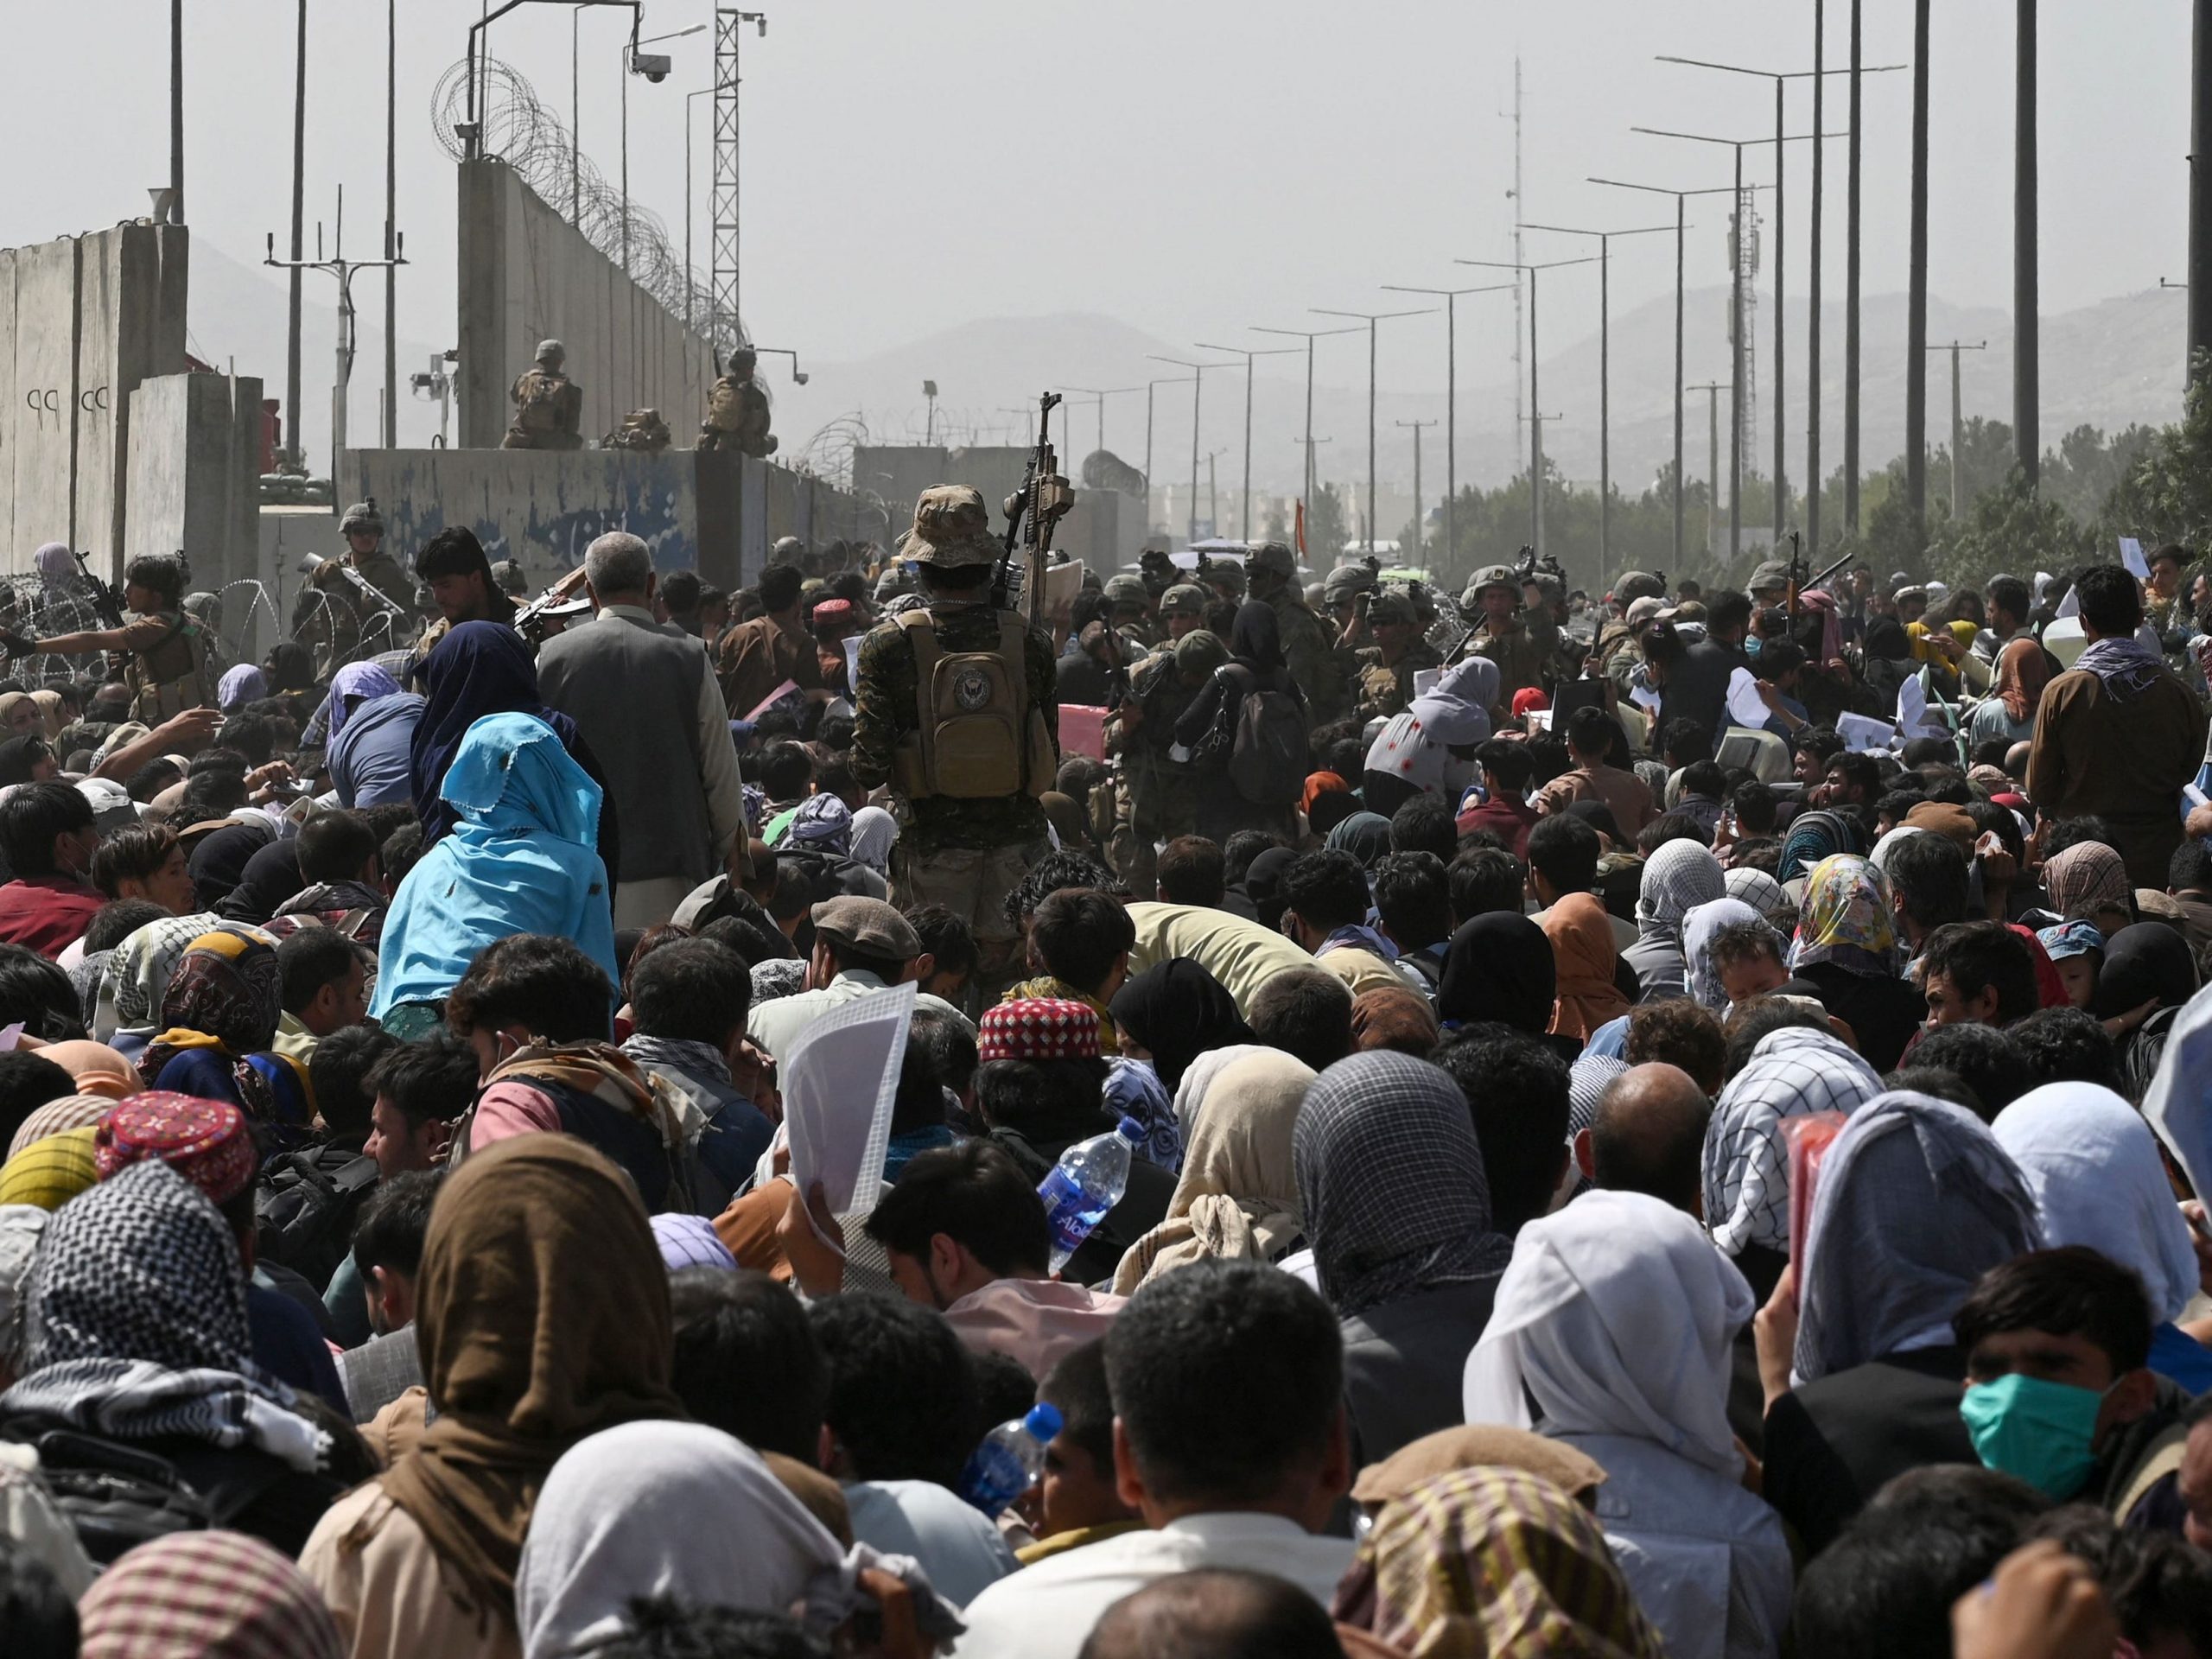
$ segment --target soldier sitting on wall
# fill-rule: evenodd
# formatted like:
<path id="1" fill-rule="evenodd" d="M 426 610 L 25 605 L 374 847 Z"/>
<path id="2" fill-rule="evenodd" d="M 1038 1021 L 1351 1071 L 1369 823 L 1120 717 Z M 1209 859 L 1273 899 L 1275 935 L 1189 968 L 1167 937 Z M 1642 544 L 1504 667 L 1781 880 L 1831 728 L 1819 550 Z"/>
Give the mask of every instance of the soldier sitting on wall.
<path id="1" fill-rule="evenodd" d="M 769 431 L 771 417 L 767 397 L 753 377 L 757 359 L 751 348 L 740 347 L 733 353 L 727 371 L 719 376 L 711 388 L 697 448 L 703 450 L 731 449 L 760 459 L 775 453 L 779 440 Z"/>
<path id="2" fill-rule="evenodd" d="M 646 453 L 658 453 L 667 448 L 672 441 L 670 429 L 657 409 L 645 408 L 632 410 L 614 430 L 601 438 L 602 449 L 624 449 Z"/>
<path id="3" fill-rule="evenodd" d="M 538 344 L 535 365 L 518 378 L 510 394 L 517 412 L 501 447 L 516 449 L 574 450 L 583 447 L 580 429 L 582 391 L 563 372 L 566 350 L 558 340 L 546 340 Z"/>

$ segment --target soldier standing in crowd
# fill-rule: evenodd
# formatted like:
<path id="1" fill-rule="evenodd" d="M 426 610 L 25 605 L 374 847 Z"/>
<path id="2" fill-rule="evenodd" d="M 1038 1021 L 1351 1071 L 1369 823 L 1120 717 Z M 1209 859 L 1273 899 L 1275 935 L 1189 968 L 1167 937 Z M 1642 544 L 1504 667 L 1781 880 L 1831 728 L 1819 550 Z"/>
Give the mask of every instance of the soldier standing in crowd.
<path id="1" fill-rule="evenodd" d="M 1147 616 L 1150 596 L 1141 577 L 1125 573 L 1110 577 L 1104 584 L 1103 595 L 1110 608 L 1110 622 L 1113 628 L 1139 656 L 1158 645 L 1160 637 Z"/>
<path id="2" fill-rule="evenodd" d="M 1404 709 L 1415 696 L 1414 676 L 1419 671 L 1442 667 L 1442 657 L 1421 634 L 1414 601 L 1403 592 L 1384 591 L 1373 596 L 1363 619 L 1357 616 L 1346 633 L 1346 644 L 1356 647 L 1360 664 L 1357 715 L 1362 720 L 1391 717 Z M 1372 645 L 1360 644 L 1362 637 L 1372 637 Z"/>
<path id="3" fill-rule="evenodd" d="M 1058 763 L 1055 661 L 1049 638 L 991 603 L 990 585 L 1001 552 L 982 496 L 972 487 L 941 484 L 923 493 L 899 556 L 915 567 L 925 607 L 906 611 L 870 632 L 860 649 L 851 767 L 862 788 L 893 785 L 903 824 L 890 871 L 891 899 L 900 907 L 940 903 L 969 925 L 978 944 L 978 985 L 988 1001 L 1022 971 L 1020 933 L 1004 913 L 1004 899 L 1020 884 L 1046 838 L 1046 820 L 1038 798 L 1053 789 Z"/>
<path id="4" fill-rule="evenodd" d="M 1344 662 L 1338 656 L 1334 634 L 1305 603 L 1297 584 L 1295 556 L 1286 543 L 1270 540 L 1257 544 L 1250 552 L 1247 570 L 1251 599 L 1268 604 L 1276 613 L 1281 647 L 1290 675 L 1305 693 L 1312 726 L 1325 725 L 1350 713 L 1351 702 Z"/>
<path id="5" fill-rule="evenodd" d="M 1545 666 L 1556 644 L 1557 631 L 1548 617 L 1531 616 L 1525 620 L 1517 614 L 1522 595 L 1510 570 L 1502 564 L 1480 568 L 1472 575 L 1462 602 L 1468 611 L 1480 610 L 1481 618 L 1461 654 L 1483 656 L 1497 664 L 1500 674 L 1499 708 L 1510 709 L 1513 695 L 1521 689 L 1542 688 Z"/>
<path id="6" fill-rule="evenodd" d="M 1170 586 L 1160 598 L 1158 610 L 1163 645 L 1169 645 L 1202 626 L 1209 598 L 1205 588 L 1188 582 Z"/>
<path id="7" fill-rule="evenodd" d="M 718 376 L 709 391 L 707 410 L 696 448 L 704 450 L 732 450 L 760 459 L 774 454 L 779 441 L 770 431 L 771 414 L 766 397 L 753 378 L 757 358 L 752 348 L 741 346 L 733 352 L 726 371 Z"/>
<path id="8" fill-rule="evenodd" d="M 583 447 L 580 430 L 582 391 L 563 372 L 566 350 L 558 340 L 545 340 L 537 346 L 535 365 L 518 378 L 510 394 L 517 411 L 501 447 L 514 449 L 574 450 Z"/>
<path id="9" fill-rule="evenodd" d="M 1175 724 L 1212 674 L 1229 661 L 1227 648 L 1210 632 L 1186 628 L 1171 646 L 1154 654 L 1130 674 L 1128 694 L 1108 723 L 1108 741 L 1119 748 L 1115 822 L 1108 849 L 1110 861 L 1136 898 L 1149 899 L 1156 887 L 1156 848 L 1164 842 L 1198 832 L 1196 766 L 1186 758 L 1176 758 Z"/>
<path id="10" fill-rule="evenodd" d="M 1358 614 L 1360 595 L 1374 594 L 1378 584 L 1375 572 L 1363 564 L 1344 564 L 1333 568 L 1324 580 L 1321 589 L 1321 615 L 1335 627 L 1340 638 L 1348 636 Z"/>
<path id="11" fill-rule="evenodd" d="M 372 499 L 348 507 L 340 524 L 347 550 L 338 557 L 320 561 L 296 599 L 291 617 L 291 635 L 317 652 L 319 671 L 327 672 L 357 655 L 365 639 L 378 640 L 377 650 L 402 645 L 412 631 L 414 587 L 396 561 L 381 550 L 385 526 Z M 377 594 L 391 603 L 391 611 L 378 602 Z"/>
<path id="12" fill-rule="evenodd" d="M 143 556 L 132 560 L 125 570 L 123 601 L 130 616 L 123 627 L 79 632 L 36 639 L 18 632 L 0 636 L 0 645 L 10 658 L 34 653 L 73 656 L 111 652 L 129 653 L 124 677 L 132 694 L 131 718 L 152 726 L 189 709 L 215 703 L 216 685 L 208 668 L 210 639 L 200 623 L 181 609 L 184 572 L 179 559 L 164 556 Z"/>

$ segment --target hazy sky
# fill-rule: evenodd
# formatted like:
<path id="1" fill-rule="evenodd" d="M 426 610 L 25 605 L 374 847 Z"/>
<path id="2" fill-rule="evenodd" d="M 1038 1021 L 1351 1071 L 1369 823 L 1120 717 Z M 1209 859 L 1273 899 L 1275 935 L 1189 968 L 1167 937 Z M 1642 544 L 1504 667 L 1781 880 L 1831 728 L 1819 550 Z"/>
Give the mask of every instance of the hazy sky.
<path id="1" fill-rule="evenodd" d="M 1754 137 L 1772 131 L 1772 83 L 1653 62 L 1664 51 L 1783 69 L 1810 67 L 1812 0 L 1376 0 L 1354 6 L 1284 0 L 1117 0 L 1103 5 L 980 0 L 752 0 L 770 12 L 768 35 L 745 41 L 745 315 L 756 337 L 834 364 L 980 317 L 1072 311 L 1105 312 L 1171 341 L 1234 339 L 1250 323 L 1310 327 L 1308 307 L 1383 308 L 1382 283 L 1469 285 L 1484 278 L 1452 260 L 1510 255 L 1513 62 L 1523 63 L 1528 218 L 1624 227 L 1670 217 L 1670 204 L 1585 184 L 1591 173 L 1688 187 L 1726 182 L 1727 150 L 1631 135 L 1637 123 Z M 2188 8 L 2141 0 L 2049 0 L 2042 8 L 2042 304 L 2056 311 L 2182 275 L 2186 211 Z M 27 243 L 139 214 L 168 168 L 167 6 L 157 0 L 18 3 L 0 23 L 16 73 L 0 112 L 0 245 Z M 287 221 L 294 7 L 289 0 L 188 0 L 188 208 L 196 234 L 247 260 Z M 2013 7 L 2007 0 L 1942 0 L 1935 19 L 1931 287 L 1951 302 L 2010 306 Z M 451 342 L 454 175 L 429 130 L 431 87 L 461 54 L 475 0 L 398 0 L 400 220 L 414 264 L 401 281 L 401 337 Z M 329 218 L 335 186 L 347 187 L 349 251 L 367 253 L 382 219 L 385 85 L 381 0 L 309 0 L 308 213 Z M 1866 80 L 1866 283 L 1872 292 L 1904 287 L 1910 75 Z M 672 41 L 676 77 L 630 89 L 632 190 L 682 234 L 683 92 L 711 84 L 711 35 Z M 569 10 L 543 4 L 494 25 L 493 49 L 563 109 L 569 98 Z M 622 12 L 584 13 L 583 143 L 614 177 Z M 1463 302 L 1463 377 L 1501 375 L 1510 296 Z M 1671 238 L 1619 244 L 1612 273 L 1617 306 L 1671 289 Z M 1442 378 L 1434 343 L 1408 325 L 1383 334 L 1385 385 L 1426 391 Z M 1866 0 L 1866 62 L 1902 62 L 1910 54 L 1910 0 Z M 1709 198 L 1690 241 L 1693 282 L 1720 280 L 1722 207 Z M 1790 283 L 1802 294 L 1809 156 L 1791 156 Z M 1829 282 L 1841 296 L 1843 143 L 1830 145 Z M 648 35 L 707 20 L 708 0 L 647 0 Z M 704 264 L 709 99 L 696 101 L 699 264 Z M 1562 277 L 1551 339 L 1588 331 Z M 1828 0 L 1831 64 L 1845 62 L 1849 0 Z M 1530 235 L 1529 257 L 1567 257 L 1574 240 Z M 1791 90 L 1791 129 L 1810 124 L 1810 91 Z M 1834 79 L 1827 122 L 1844 126 L 1843 79 Z M 1343 383 L 1363 378 L 1356 359 L 1331 371 Z M 309 363 L 310 406 L 327 370 Z M 282 362 L 257 367 L 279 389 Z"/>

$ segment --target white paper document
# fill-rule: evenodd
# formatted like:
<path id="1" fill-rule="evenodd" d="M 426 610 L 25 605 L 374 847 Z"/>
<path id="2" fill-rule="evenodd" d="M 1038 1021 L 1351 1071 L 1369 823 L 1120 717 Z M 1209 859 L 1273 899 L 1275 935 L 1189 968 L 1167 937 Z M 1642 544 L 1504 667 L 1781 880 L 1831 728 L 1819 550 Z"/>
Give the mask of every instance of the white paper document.
<path id="1" fill-rule="evenodd" d="M 2123 564 L 2139 580 L 2148 581 L 2150 574 L 2139 539 L 2133 537 L 2120 537 L 2118 542 Z"/>
<path id="2" fill-rule="evenodd" d="M 911 982 L 854 999 L 812 1022 L 779 1063 L 779 1078 L 790 1152 L 789 1177 L 803 1195 L 819 1181 L 830 1211 L 843 1221 L 871 1211 L 879 1192 L 893 1109 L 918 988 Z"/>
<path id="3" fill-rule="evenodd" d="M 1747 668 L 1737 667 L 1732 671 L 1726 693 L 1726 708 L 1728 717 L 1734 724 L 1756 730 L 1764 728 L 1770 714 L 1758 691 L 1757 679 Z"/>
<path id="4" fill-rule="evenodd" d="M 1877 753 L 1890 750 L 1897 729 L 1890 722 L 1851 712 L 1840 712 L 1837 717 L 1836 728 L 1851 752 Z"/>

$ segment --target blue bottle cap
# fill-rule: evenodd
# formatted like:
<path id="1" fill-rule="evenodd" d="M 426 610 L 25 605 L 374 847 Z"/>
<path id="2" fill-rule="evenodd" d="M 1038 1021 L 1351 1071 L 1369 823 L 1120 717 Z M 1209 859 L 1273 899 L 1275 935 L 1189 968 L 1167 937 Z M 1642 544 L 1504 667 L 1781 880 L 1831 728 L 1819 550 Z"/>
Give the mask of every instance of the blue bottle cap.
<path id="1" fill-rule="evenodd" d="M 1147 1138 L 1146 1128 L 1141 1122 L 1132 1116 L 1125 1116 L 1119 1121 L 1116 1132 L 1123 1138 L 1136 1145 L 1143 1145 Z"/>
<path id="2" fill-rule="evenodd" d="M 1040 1443 L 1049 1442 L 1060 1433 L 1064 1421 L 1063 1415 L 1058 1408 L 1049 1403 L 1040 1403 L 1032 1408 L 1023 1420 L 1025 1430 Z"/>

